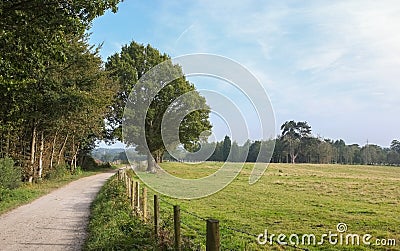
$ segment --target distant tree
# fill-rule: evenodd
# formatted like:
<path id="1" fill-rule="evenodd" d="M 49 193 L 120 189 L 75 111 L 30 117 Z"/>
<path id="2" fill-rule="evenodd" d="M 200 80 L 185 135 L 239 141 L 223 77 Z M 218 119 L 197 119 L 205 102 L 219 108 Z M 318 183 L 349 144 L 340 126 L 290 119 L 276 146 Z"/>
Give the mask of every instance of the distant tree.
<path id="1" fill-rule="evenodd" d="M 244 161 L 244 159 L 240 159 L 240 147 L 236 141 L 233 141 L 232 145 L 230 149 L 231 153 L 231 157 L 227 160 L 229 161 L 234 162 Z"/>
<path id="2" fill-rule="evenodd" d="M 299 153 L 301 145 L 304 139 L 311 136 L 311 128 L 308 124 L 307 122 L 296 122 L 292 120 L 293 121 L 288 121 L 284 123 L 281 127 L 282 133 L 282 137 L 286 144 L 288 149 L 292 164 L 293 163 L 294 164 Z"/>
<path id="3" fill-rule="evenodd" d="M 121 161 L 119 162 L 126 164 L 124 163 L 129 163 L 128 160 L 127 156 L 124 150 L 123 152 L 121 152 L 114 156 L 113 161 Z"/>
<path id="4" fill-rule="evenodd" d="M 239 148 L 240 154 L 240 159 L 246 161 L 249 153 L 249 149 L 252 143 L 249 139 Z"/>
<path id="5" fill-rule="evenodd" d="M 397 151 L 390 150 L 387 154 L 387 163 L 391 165 L 400 165 L 400 153 L 396 152 Z"/>
<path id="6" fill-rule="evenodd" d="M 336 140 L 333 144 L 335 151 L 335 162 L 338 163 L 344 164 L 345 160 L 344 157 L 346 145 L 344 141 L 341 138 L 340 140 Z"/>
<path id="7" fill-rule="evenodd" d="M 386 155 L 382 147 L 372 144 L 368 144 L 361 148 L 361 153 L 363 157 L 363 163 L 368 165 L 375 164 L 384 164 L 384 163 L 386 159 Z"/>
<path id="8" fill-rule="evenodd" d="M 255 141 L 255 142 L 251 144 L 249 148 L 249 152 L 247 157 L 246 162 L 256 162 L 257 160 L 257 158 L 260 152 L 261 145 L 261 141 Z"/>
<path id="9" fill-rule="evenodd" d="M 393 140 L 391 143 L 390 149 L 398 153 L 400 153 L 400 141 L 396 140 Z"/>
<path id="10" fill-rule="evenodd" d="M 223 161 L 223 143 L 222 141 L 220 142 L 215 143 L 215 149 L 213 153 L 210 157 L 209 160 L 212 161 Z"/>
<path id="11" fill-rule="evenodd" d="M 277 136 L 276 140 L 275 141 L 275 148 L 274 152 L 272 156 L 272 160 L 271 161 L 275 163 L 282 163 L 286 161 L 287 153 L 286 155 L 285 149 L 285 145 L 281 136 Z"/>
<path id="12" fill-rule="evenodd" d="M 231 140 L 229 136 L 225 136 L 223 143 L 222 152 L 222 161 L 226 161 L 228 158 L 231 148 L 232 144 Z"/>
<path id="13" fill-rule="evenodd" d="M 319 162 L 318 155 L 318 149 L 320 142 L 321 141 L 317 138 L 313 137 L 306 137 L 302 140 L 301 149 L 302 147 L 302 151 L 301 153 L 303 157 L 303 162 L 310 163 L 317 163 Z"/>

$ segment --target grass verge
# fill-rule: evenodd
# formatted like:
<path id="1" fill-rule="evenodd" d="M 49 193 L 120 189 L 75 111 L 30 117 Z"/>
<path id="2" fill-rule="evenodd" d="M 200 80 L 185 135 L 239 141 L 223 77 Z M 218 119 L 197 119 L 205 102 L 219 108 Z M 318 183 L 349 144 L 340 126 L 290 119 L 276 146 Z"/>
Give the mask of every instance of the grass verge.
<path id="1" fill-rule="evenodd" d="M 96 198 L 91 207 L 91 213 L 88 232 L 89 233 L 83 250 L 154 250 L 155 244 L 152 234 L 152 229 L 150 225 L 143 224 L 141 220 L 133 216 L 131 206 L 126 194 L 126 187 L 114 175 L 102 188 Z"/>

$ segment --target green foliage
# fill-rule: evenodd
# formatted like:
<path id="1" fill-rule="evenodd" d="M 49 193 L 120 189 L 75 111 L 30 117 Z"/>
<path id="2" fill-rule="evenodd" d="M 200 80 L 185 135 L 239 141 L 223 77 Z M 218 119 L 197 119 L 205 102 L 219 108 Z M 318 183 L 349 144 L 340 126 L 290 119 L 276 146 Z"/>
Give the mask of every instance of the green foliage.
<path id="1" fill-rule="evenodd" d="M 311 136 L 311 128 L 307 122 L 297 122 L 293 121 L 288 121 L 284 123 L 281 127 L 282 133 L 282 138 L 285 143 L 285 147 L 290 155 L 291 161 L 294 164 L 298 155 L 303 148 L 302 147 L 304 144 L 306 139 Z"/>
<path id="2" fill-rule="evenodd" d="M 113 134 L 128 145 L 137 145 L 136 149 L 139 153 L 152 155 L 156 162 L 160 162 L 167 147 L 176 146 L 180 143 L 190 150 L 196 147 L 202 132 L 212 129 L 208 120 L 209 110 L 204 98 L 195 89 L 194 85 L 187 81 L 183 75 L 180 66 L 172 64 L 169 57 L 149 45 L 145 46 L 132 41 L 130 44 L 123 47 L 121 52 L 115 54 L 108 58 L 106 69 L 112 73 L 112 77 L 119 87 L 116 99 L 108 119 L 113 130 Z M 166 128 L 161 128 L 164 114 L 170 114 L 169 120 L 163 125 L 169 125 L 177 121 L 182 121 L 176 129 Z M 179 139 L 171 137 L 177 130 L 179 130 Z M 149 71 L 155 66 L 159 67 L 156 74 Z M 122 139 L 122 120 L 124 124 L 124 139 Z M 186 94 L 183 99 L 176 99 Z M 164 142 L 161 135 L 163 129 Z M 149 162 L 150 171 L 152 171 L 150 161 Z"/>
<path id="3" fill-rule="evenodd" d="M 229 136 L 225 136 L 223 143 L 222 153 L 223 157 L 223 161 L 226 161 L 228 158 L 229 154 L 231 150 L 232 143 L 230 138 Z"/>
<path id="4" fill-rule="evenodd" d="M 400 141 L 396 140 L 394 140 L 391 142 L 390 149 L 400 154 Z"/>
<path id="5" fill-rule="evenodd" d="M 51 170 L 46 174 L 45 178 L 49 180 L 58 179 L 63 178 L 69 175 L 71 175 L 70 168 L 68 165 L 64 164 L 60 165 L 57 165 Z"/>
<path id="6" fill-rule="evenodd" d="M 249 152 L 247 157 L 246 162 L 256 162 L 258 156 L 261 148 L 261 141 L 255 141 L 255 142 L 251 144 L 249 148 Z"/>
<path id="7" fill-rule="evenodd" d="M 108 169 L 112 168 L 112 166 L 108 161 L 107 163 L 103 163 L 97 166 L 100 168 L 103 169 Z"/>
<path id="8" fill-rule="evenodd" d="M 72 167 L 77 167 L 77 150 L 86 151 L 93 146 L 94 142 L 105 135 L 104 118 L 112 99 L 114 91 L 97 49 L 89 44 L 89 36 L 86 32 L 94 18 L 103 14 L 108 9 L 115 11 L 120 0 L 71 1 L 57 0 L 4 0 L 0 6 L 0 56 L 0 146 L 0 154 L 13 157 L 22 168 L 26 179 L 38 176 L 39 162 L 44 163 L 43 173 L 52 168 L 50 164 L 62 163 L 66 155 L 72 158 Z M 37 154 L 41 145 L 43 145 L 42 160 Z M 31 152 L 26 149 L 37 149 Z"/>
<path id="9" fill-rule="evenodd" d="M 83 158 L 83 160 L 81 164 L 82 165 L 82 169 L 85 170 L 92 170 L 98 168 L 98 165 L 93 157 L 88 155 L 85 155 Z"/>
<path id="10" fill-rule="evenodd" d="M 89 225 L 89 234 L 85 245 L 84 250 L 154 250 L 155 244 L 152 234 L 152 226 L 143 224 L 140 220 L 132 215 L 132 209 L 126 195 L 126 189 L 121 181 L 120 183 L 114 176 L 103 187 L 92 204 L 91 213 L 91 217 Z"/>
<path id="11" fill-rule="evenodd" d="M 83 174 L 83 170 L 82 167 L 78 166 L 73 170 L 73 173 L 71 174 L 75 175 L 79 175 Z"/>
<path id="12" fill-rule="evenodd" d="M 15 166 L 14 167 L 14 162 L 11 158 L 7 157 L 0 159 L 0 189 L 12 189 L 16 188 L 20 185 L 21 181 L 21 171 L 19 167 Z M 5 192 L 7 191 L 2 191 Z"/>

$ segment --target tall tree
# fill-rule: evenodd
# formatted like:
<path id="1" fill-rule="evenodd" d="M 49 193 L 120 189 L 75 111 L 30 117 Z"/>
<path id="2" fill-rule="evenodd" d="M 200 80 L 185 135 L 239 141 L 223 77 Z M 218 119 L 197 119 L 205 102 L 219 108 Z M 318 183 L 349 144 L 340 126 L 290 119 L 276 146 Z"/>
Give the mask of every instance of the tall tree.
<path id="1" fill-rule="evenodd" d="M 231 150 L 232 143 L 230 138 L 229 136 L 225 136 L 223 141 L 222 156 L 222 161 L 226 161 L 228 158 L 229 154 Z"/>
<path id="2" fill-rule="evenodd" d="M 246 161 L 247 162 L 256 162 L 260 151 L 261 145 L 261 141 L 255 141 L 250 145 L 248 155 Z"/>
<path id="3" fill-rule="evenodd" d="M 288 121 L 284 123 L 281 127 L 283 140 L 287 143 L 287 147 L 289 151 L 289 154 L 291 158 L 291 162 L 294 164 L 299 153 L 301 145 L 303 141 L 303 139 L 309 137 L 311 134 L 311 128 L 308 124 L 307 122 L 296 122 L 292 120 L 293 121 Z"/>
<path id="4" fill-rule="evenodd" d="M 400 154 L 400 141 L 396 140 L 394 140 L 391 142 L 390 149 Z"/>
<path id="5" fill-rule="evenodd" d="M 145 46 L 132 41 L 130 44 L 123 47 L 121 52 L 111 56 L 106 63 L 106 69 L 113 72 L 113 77 L 119 88 L 112 110 L 108 118 L 113 136 L 127 144 L 136 146 L 136 150 L 143 154 L 148 154 L 148 171 L 153 172 L 156 166 L 152 159 L 157 163 L 161 162 L 166 147 L 175 147 L 180 144 L 184 145 L 187 150 L 194 150 L 198 145 L 202 133 L 211 129 L 211 125 L 208 119 L 209 109 L 204 98 L 196 91 L 194 85 L 187 81 L 183 75 L 180 66 L 172 64 L 169 57 L 149 45 Z M 179 128 L 171 128 L 179 130 L 179 137 L 173 139 L 166 145 L 164 136 L 171 140 L 170 136 L 174 136 L 175 131 L 162 130 L 163 120 L 165 114 L 169 115 L 170 123 L 180 122 Z M 154 74 L 149 70 L 162 63 L 165 68 Z M 143 76 L 144 78 L 139 87 L 137 86 L 138 82 Z M 166 79 L 175 79 L 167 84 Z M 123 123 L 125 132 L 123 137 L 122 132 Z M 180 76 L 177 80 L 174 76 Z"/>
<path id="6" fill-rule="evenodd" d="M 115 12 L 119 0 L 74 1 L 56 0 L 4 0 L 0 6 L 0 56 L 0 155 L 11 155 L 23 168 L 24 176 L 40 178 L 48 166 L 50 170 L 54 162 L 61 164 L 64 156 L 68 156 L 72 166 L 76 165 L 79 150 L 90 146 L 104 126 L 104 112 L 108 105 L 110 85 L 106 85 L 107 79 L 100 58 L 87 43 L 86 31 L 94 18 L 101 15 L 110 7 Z"/>

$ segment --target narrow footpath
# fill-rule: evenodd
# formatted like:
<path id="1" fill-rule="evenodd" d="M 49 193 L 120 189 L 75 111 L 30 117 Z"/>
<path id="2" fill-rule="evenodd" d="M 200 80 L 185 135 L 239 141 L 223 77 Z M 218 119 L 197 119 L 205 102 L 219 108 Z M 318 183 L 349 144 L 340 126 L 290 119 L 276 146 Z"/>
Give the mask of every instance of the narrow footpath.
<path id="1" fill-rule="evenodd" d="M 5 214 L 0 216 L 0 250 L 65 250 L 81 250 L 86 237 L 86 231 L 90 210 L 90 206 L 96 195 L 108 178 L 112 176 L 115 172 L 103 173 L 80 179 L 50 193 L 28 204 L 15 209 Z"/>

